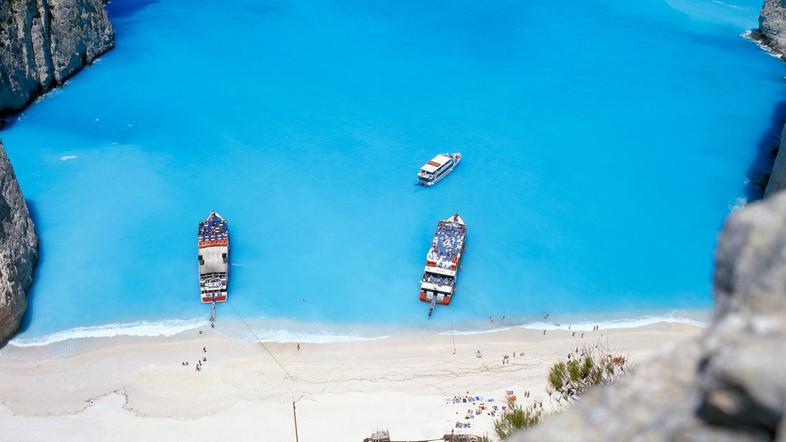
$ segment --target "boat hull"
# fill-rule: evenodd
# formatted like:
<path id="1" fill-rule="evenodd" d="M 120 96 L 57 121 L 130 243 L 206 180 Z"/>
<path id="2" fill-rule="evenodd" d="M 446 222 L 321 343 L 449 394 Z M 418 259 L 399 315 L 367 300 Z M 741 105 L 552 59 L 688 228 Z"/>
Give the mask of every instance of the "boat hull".
<path id="1" fill-rule="evenodd" d="M 452 293 L 451 295 L 445 295 L 442 300 L 442 301 L 437 300 L 436 304 L 445 305 L 449 305 L 451 301 L 452 297 Z M 427 303 L 429 303 L 432 301 L 426 296 L 425 292 L 421 291 L 420 296 L 420 300 Z"/>
<path id="2" fill-rule="evenodd" d="M 217 295 L 215 298 L 215 302 L 226 302 L 227 298 L 227 294 L 225 293 L 221 295 Z M 204 295 L 201 299 L 202 303 L 206 303 L 204 304 L 210 303 L 214 301 L 213 298 L 209 297 L 204 297 Z"/>

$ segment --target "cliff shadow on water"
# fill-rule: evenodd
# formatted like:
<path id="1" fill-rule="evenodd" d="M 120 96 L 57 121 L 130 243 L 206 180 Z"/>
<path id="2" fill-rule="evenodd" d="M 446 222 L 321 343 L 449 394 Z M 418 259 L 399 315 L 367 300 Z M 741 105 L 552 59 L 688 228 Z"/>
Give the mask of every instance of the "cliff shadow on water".
<path id="1" fill-rule="evenodd" d="M 158 0 L 112 0 L 106 4 L 106 10 L 110 20 L 114 25 L 115 20 L 124 19 L 128 18 L 136 14 L 151 5 L 158 3 Z"/>
<path id="2" fill-rule="evenodd" d="M 786 119 L 786 99 L 779 102 L 775 105 L 770 117 L 770 124 L 757 143 L 757 150 L 756 155 L 746 174 L 745 195 L 748 201 L 754 201 L 762 199 L 774 165 L 776 156 L 779 148 L 781 135 Z"/>
<path id="3" fill-rule="evenodd" d="M 0 115 L 0 134 L 5 130 L 10 129 L 18 121 L 19 117 L 23 114 L 23 110 L 18 112 L 5 114 L 6 115 Z"/>
<path id="4" fill-rule="evenodd" d="M 32 320 L 34 314 L 33 309 L 33 298 L 35 295 L 36 275 L 35 274 L 45 258 L 44 253 L 44 249 L 39 243 L 37 262 L 33 269 L 33 274 L 32 283 L 27 292 L 27 307 L 25 312 L 22 317 L 21 321 L 15 335 L 22 333 L 27 330 Z M 34 202 L 28 199 L 25 199 L 29 215 L 35 226 L 38 226 L 38 213 Z M 2 349 L 8 342 L 0 343 L 0 349 Z"/>

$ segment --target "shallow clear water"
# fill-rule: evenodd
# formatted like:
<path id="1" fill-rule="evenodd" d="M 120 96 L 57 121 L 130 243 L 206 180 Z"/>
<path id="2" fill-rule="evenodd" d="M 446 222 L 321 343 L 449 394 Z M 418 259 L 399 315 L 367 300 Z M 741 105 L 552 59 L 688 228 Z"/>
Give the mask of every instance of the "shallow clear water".
<path id="1" fill-rule="evenodd" d="M 2 135 L 41 234 L 42 257 L 31 299 L 31 315 L 22 339 L 79 326 L 205 316 L 208 309 L 198 302 L 196 224 L 214 208 L 229 219 L 232 239 L 231 307 L 245 316 L 325 323 L 424 325 L 428 306 L 416 298 L 425 256 L 437 221 L 459 211 L 468 224 L 468 245 L 453 304 L 437 310 L 433 323 L 481 321 L 490 315 L 527 320 L 550 314 L 575 317 L 708 308 L 711 304 L 710 285 L 714 239 L 731 207 L 746 195 L 745 174 L 769 139 L 783 94 L 784 65 L 739 35 L 756 24 L 760 0 L 699 1 L 589 0 L 571 3 L 544 1 L 233 1 L 223 5 L 200 0 L 113 0 L 109 8 L 117 33 L 117 48 L 31 108 Z M 416 169 L 435 153 L 460 150 L 465 158 L 453 174 L 431 190 L 414 187 Z M 218 317 L 234 316 L 233 309 L 221 306 Z"/>

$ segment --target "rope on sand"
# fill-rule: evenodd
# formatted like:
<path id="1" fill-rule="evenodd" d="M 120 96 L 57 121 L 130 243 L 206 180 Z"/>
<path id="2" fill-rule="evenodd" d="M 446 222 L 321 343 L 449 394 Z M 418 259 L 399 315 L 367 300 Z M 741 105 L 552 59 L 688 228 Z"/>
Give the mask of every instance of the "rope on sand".
<path id="1" fill-rule="evenodd" d="M 277 359 L 273 353 L 254 331 L 246 321 L 235 308 L 233 304 L 227 302 L 237 316 L 255 338 L 256 342 L 260 344 L 271 358 L 281 369 L 293 382 L 293 383 L 297 383 L 297 378 Z"/>

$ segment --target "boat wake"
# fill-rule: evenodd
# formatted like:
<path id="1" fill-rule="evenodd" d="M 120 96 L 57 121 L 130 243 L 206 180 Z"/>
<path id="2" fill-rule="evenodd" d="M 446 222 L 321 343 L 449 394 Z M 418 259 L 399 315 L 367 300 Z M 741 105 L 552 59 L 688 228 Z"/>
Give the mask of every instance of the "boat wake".
<path id="1" fill-rule="evenodd" d="M 733 4 L 724 2 L 719 0 L 713 0 L 713 3 L 732 9 L 741 10 L 750 10 L 750 8 L 748 8 Z"/>

